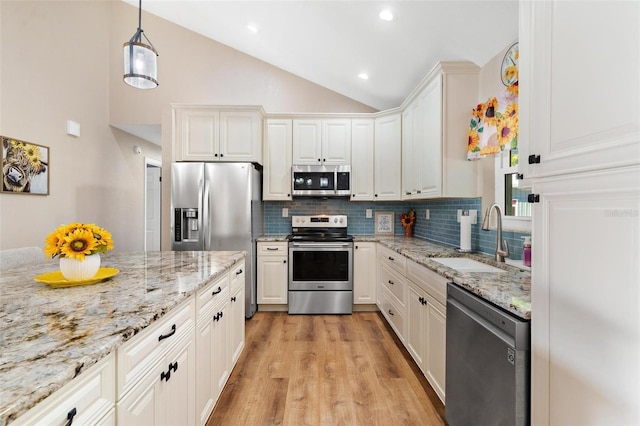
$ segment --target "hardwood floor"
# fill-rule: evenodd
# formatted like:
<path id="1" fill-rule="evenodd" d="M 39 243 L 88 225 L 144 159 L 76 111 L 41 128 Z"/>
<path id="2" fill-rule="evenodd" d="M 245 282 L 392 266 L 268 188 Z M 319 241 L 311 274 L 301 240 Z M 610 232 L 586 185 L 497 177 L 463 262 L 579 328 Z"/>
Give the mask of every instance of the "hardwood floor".
<path id="1" fill-rule="evenodd" d="M 259 312 L 246 322 L 246 346 L 208 422 L 208 426 L 231 425 L 314 425 L 444 425 L 444 407 L 420 371 L 378 312 L 359 312 L 352 315 L 334 315 L 292 316 L 282 312 Z"/>

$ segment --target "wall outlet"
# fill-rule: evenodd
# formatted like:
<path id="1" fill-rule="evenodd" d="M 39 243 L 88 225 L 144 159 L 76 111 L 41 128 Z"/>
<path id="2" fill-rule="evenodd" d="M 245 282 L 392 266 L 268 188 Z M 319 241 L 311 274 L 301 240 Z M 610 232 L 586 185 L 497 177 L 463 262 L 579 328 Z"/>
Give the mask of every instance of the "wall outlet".
<path id="1" fill-rule="evenodd" d="M 425 218 L 426 220 L 430 220 L 430 210 L 428 209 L 426 209 Z"/>
<path id="2" fill-rule="evenodd" d="M 366 218 L 372 218 L 372 209 L 367 209 L 365 210 Z"/>
<path id="3" fill-rule="evenodd" d="M 282 208 L 282 217 L 288 217 L 289 215 L 288 208 Z"/>

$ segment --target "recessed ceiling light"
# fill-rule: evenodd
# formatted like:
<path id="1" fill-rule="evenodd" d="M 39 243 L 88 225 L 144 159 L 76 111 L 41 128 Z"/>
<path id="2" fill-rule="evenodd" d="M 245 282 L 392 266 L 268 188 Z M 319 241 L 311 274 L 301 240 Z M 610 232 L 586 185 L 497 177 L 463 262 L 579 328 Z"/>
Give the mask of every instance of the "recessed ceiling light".
<path id="1" fill-rule="evenodd" d="M 250 24 L 248 25 L 247 26 L 247 27 L 251 32 L 256 33 L 258 32 L 258 28 L 255 26 L 251 24 Z"/>
<path id="2" fill-rule="evenodd" d="M 386 9 L 382 11 L 381 11 L 379 15 L 379 18 L 382 20 L 387 21 L 391 21 L 394 19 L 394 15 L 393 14 L 390 10 Z"/>
<path id="3" fill-rule="evenodd" d="M 368 74 L 367 74 L 363 72 L 358 75 L 359 78 L 364 80 L 368 80 Z"/>

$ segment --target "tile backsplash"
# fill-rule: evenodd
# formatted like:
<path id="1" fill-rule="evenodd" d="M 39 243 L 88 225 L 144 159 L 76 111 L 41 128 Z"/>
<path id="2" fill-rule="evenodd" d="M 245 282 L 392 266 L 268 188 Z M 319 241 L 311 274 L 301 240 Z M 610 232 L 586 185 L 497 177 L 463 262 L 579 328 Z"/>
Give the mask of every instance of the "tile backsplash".
<path id="1" fill-rule="evenodd" d="M 471 246 L 473 250 L 491 254 L 495 253 L 496 239 L 496 230 L 480 231 L 483 213 L 481 209 L 481 198 L 455 199 L 445 199 L 411 202 L 351 202 L 345 199 L 323 199 L 315 198 L 301 199 L 285 202 L 264 202 L 265 234 L 286 234 L 290 233 L 292 215 L 331 214 L 343 214 L 348 216 L 348 232 L 353 235 L 374 235 L 374 222 L 375 212 L 394 212 L 395 235 L 403 235 L 404 231 L 400 223 L 399 215 L 413 208 L 416 212 L 415 236 L 459 247 L 460 226 L 457 220 L 457 210 L 477 210 L 477 224 L 472 225 L 471 236 Z M 510 259 L 522 259 L 522 236 L 529 235 L 517 232 L 503 231 L 503 238 L 507 240 L 511 251 Z M 282 208 L 288 208 L 288 217 L 282 217 Z M 372 218 L 366 218 L 366 209 L 372 209 Z M 426 220 L 426 210 L 429 210 L 430 220 Z"/>

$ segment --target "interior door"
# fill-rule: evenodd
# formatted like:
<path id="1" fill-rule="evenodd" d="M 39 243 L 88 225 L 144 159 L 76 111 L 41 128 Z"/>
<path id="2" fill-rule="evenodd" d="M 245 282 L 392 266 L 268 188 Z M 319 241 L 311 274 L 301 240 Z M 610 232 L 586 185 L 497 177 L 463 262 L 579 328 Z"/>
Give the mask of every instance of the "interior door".
<path id="1" fill-rule="evenodd" d="M 161 167 L 147 162 L 146 167 L 146 188 L 145 209 L 146 213 L 145 242 L 145 251 L 160 251 L 161 231 Z"/>

